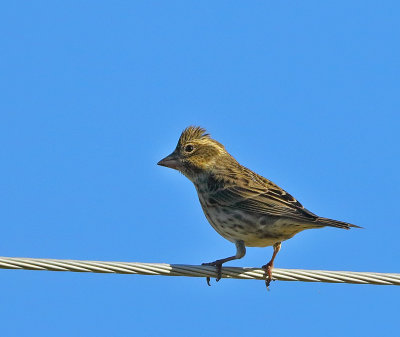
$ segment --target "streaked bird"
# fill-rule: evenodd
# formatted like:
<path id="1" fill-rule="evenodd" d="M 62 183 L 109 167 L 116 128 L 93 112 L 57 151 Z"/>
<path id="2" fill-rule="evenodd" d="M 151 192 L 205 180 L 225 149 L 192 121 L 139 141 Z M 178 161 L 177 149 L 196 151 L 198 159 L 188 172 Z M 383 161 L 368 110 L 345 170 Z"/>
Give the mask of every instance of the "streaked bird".
<path id="1" fill-rule="evenodd" d="M 352 227 L 360 227 L 344 222 L 318 216 L 304 208 L 296 199 L 274 183 L 241 165 L 228 153 L 223 145 L 210 137 L 206 130 L 200 127 L 190 126 L 182 132 L 175 150 L 157 164 L 177 170 L 191 180 L 195 187 L 204 213 L 211 226 L 222 236 L 236 245 L 236 255 L 203 264 L 217 267 L 217 282 L 221 277 L 221 269 L 223 263 L 244 257 L 246 252 L 246 247 L 260 247 L 273 246 L 273 254 L 271 260 L 261 268 L 266 269 L 266 282 L 267 288 L 272 278 L 271 271 L 273 267 L 275 258 L 281 247 L 281 242 L 289 239 L 305 229 L 320 228 L 327 226 L 348 229 Z"/>

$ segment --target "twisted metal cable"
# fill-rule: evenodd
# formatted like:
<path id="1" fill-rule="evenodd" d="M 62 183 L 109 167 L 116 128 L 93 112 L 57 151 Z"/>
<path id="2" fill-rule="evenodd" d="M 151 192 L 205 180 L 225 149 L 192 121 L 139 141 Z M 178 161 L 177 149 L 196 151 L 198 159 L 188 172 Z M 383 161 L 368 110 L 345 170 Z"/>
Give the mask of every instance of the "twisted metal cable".
<path id="1" fill-rule="evenodd" d="M 182 265 L 178 264 L 150 263 L 118 262 L 90 261 L 54 259 L 24 258 L 0 257 L 0 269 L 16 269 L 37 270 L 60 271 L 104 273 L 133 274 L 175 276 L 202 277 L 217 277 L 216 268 L 212 266 Z M 288 281 L 318 282 L 337 283 L 369 284 L 384 285 L 400 285 L 400 273 L 386 273 L 364 272 L 310 270 L 289 269 L 272 269 L 273 280 Z M 222 278 L 251 279 L 265 280 L 266 275 L 265 270 L 257 268 L 222 267 Z"/>

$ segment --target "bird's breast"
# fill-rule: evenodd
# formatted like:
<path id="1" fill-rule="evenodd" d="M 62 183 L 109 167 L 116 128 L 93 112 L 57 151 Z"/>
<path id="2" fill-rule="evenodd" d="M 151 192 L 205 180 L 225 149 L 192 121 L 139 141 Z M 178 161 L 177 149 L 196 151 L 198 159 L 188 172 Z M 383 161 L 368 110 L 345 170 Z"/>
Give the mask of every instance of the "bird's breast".
<path id="1" fill-rule="evenodd" d="M 235 207 L 221 206 L 214 200 L 206 195 L 199 193 L 199 199 L 204 213 L 211 226 L 223 237 L 232 242 L 240 240 L 244 241 L 246 246 L 253 247 L 262 247 L 271 246 L 278 242 L 285 241 L 306 228 L 304 225 L 297 223 L 290 219 L 280 218 L 273 216 L 256 214 L 251 212 L 246 212 L 240 209 L 236 209 Z"/>

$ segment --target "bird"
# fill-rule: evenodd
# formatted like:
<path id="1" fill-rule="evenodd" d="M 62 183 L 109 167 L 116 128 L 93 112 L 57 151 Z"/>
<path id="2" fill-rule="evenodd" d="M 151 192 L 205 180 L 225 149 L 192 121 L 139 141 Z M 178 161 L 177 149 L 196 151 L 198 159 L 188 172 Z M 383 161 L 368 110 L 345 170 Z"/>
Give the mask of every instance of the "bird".
<path id="1" fill-rule="evenodd" d="M 203 128 L 198 126 L 189 126 L 183 130 L 174 151 L 156 164 L 177 170 L 189 179 L 195 186 L 202 209 L 208 221 L 216 232 L 236 246 L 236 255 L 203 264 L 217 267 L 217 273 L 216 282 L 222 278 L 222 265 L 226 262 L 243 258 L 246 253 L 246 247 L 273 247 L 272 257 L 268 263 L 262 266 L 266 274 L 265 283 L 268 288 L 272 279 L 272 271 L 276 256 L 281 248 L 281 243 L 291 238 L 303 230 L 316 228 L 331 227 L 346 229 L 363 228 L 349 223 L 318 216 L 305 208 L 302 204 L 278 185 L 238 163 L 234 157 L 230 155 L 221 143 L 211 138 L 210 134 Z M 210 286 L 210 277 L 206 281 Z"/>

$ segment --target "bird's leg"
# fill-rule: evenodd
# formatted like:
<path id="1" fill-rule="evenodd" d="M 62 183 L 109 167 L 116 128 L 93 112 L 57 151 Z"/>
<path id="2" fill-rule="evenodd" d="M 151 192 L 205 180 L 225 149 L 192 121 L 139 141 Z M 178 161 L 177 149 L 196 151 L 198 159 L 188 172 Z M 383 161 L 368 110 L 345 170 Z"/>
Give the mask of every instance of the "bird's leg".
<path id="1" fill-rule="evenodd" d="M 217 276 L 216 280 L 217 282 L 221 279 L 222 275 L 222 264 L 229 261 L 239 259 L 245 256 L 246 250 L 244 242 L 245 241 L 239 240 L 235 242 L 236 248 L 236 254 L 233 256 L 222 259 L 217 260 L 213 262 L 208 263 L 204 263 L 201 265 L 216 266 L 217 268 Z M 206 278 L 207 283 L 210 287 L 210 276 Z"/>
<path id="2" fill-rule="evenodd" d="M 268 288 L 272 279 L 272 271 L 274 263 L 274 260 L 281 247 L 281 242 L 280 242 L 273 244 L 273 250 L 274 248 L 273 254 L 271 259 L 267 264 L 262 266 L 262 268 L 266 270 L 267 274 L 266 283 L 267 288 Z"/>

